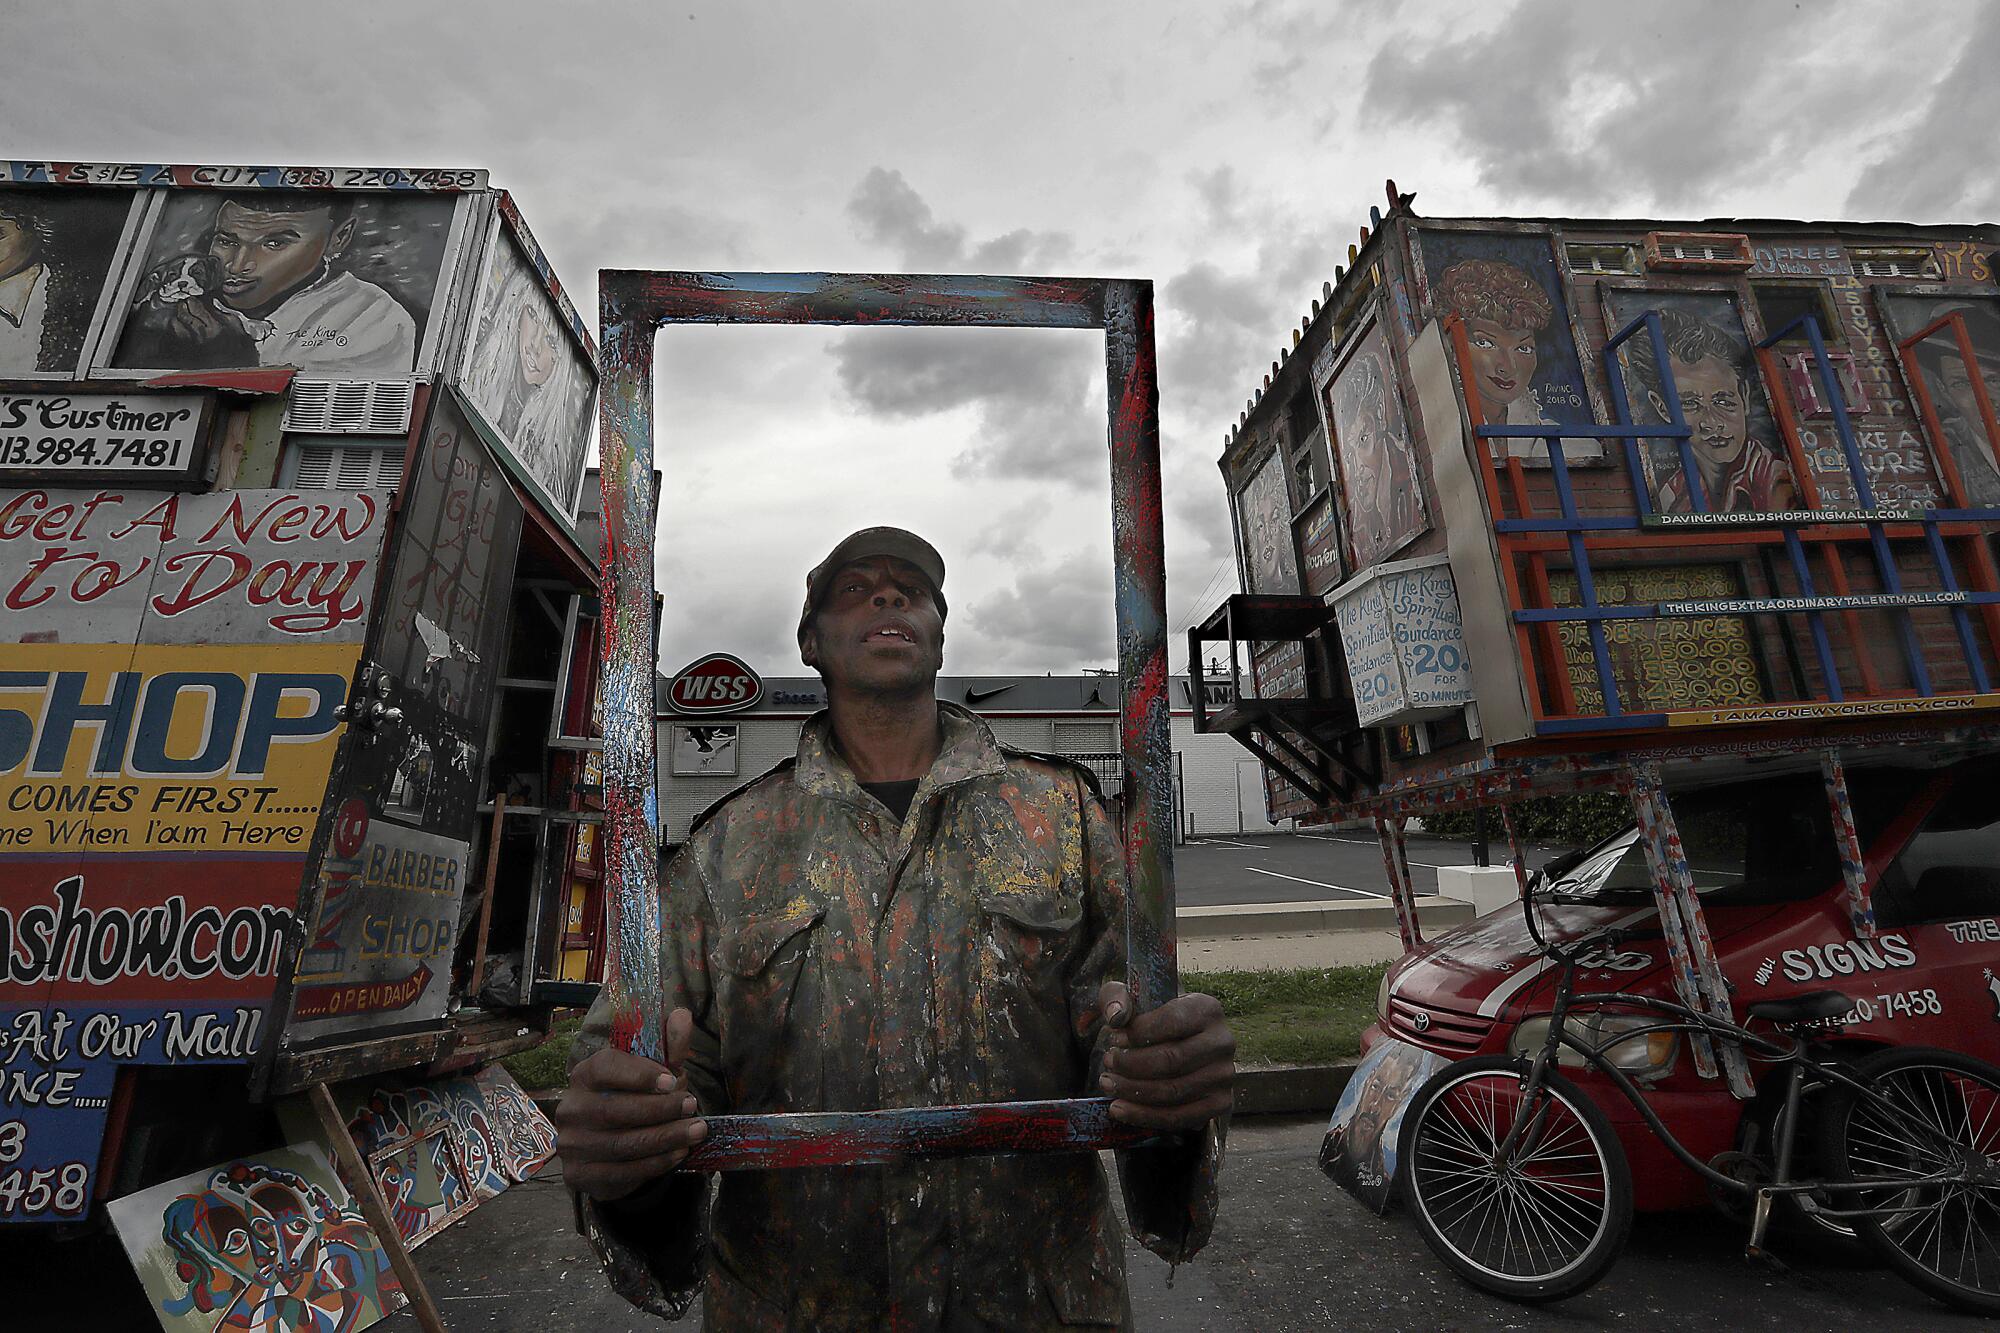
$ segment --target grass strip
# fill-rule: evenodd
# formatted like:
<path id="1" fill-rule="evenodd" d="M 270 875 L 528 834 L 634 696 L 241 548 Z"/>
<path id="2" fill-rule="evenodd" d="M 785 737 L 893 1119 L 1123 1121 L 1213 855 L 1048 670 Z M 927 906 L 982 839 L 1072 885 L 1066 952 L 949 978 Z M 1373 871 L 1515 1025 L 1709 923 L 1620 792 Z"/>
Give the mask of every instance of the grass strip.
<path id="1" fill-rule="evenodd" d="M 1217 996 L 1237 1038 L 1239 1067 L 1251 1068 L 1291 1064 L 1326 1064 L 1358 1055 L 1360 1033 L 1373 1021 L 1376 992 L 1386 965 L 1260 971 L 1226 970 L 1183 973 L 1182 989 Z M 567 1052 L 582 1018 L 573 1014 L 557 1021 L 547 1042 L 501 1062 L 526 1090 L 563 1088 L 567 1081 Z"/>
<path id="2" fill-rule="evenodd" d="M 1237 1063 L 1242 1069 L 1291 1064 L 1325 1064 L 1358 1056 L 1360 1033 L 1374 1021 L 1376 992 L 1387 964 L 1263 971 L 1231 970 L 1183 973 L 1183 990 L 1209 993 L 1220 1000 L 1238 1044 Z"/>

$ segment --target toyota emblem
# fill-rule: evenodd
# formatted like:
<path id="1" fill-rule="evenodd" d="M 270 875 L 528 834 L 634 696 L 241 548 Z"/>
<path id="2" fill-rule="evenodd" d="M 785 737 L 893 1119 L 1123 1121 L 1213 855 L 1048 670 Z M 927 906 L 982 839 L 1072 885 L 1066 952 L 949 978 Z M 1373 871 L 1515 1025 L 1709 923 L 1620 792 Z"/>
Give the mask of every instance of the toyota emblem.
<path id="1" fill-rule="evenodd" d="M 1415 1030 L 1420 1033 L 1428 1031 L 1432 1022 L 1431 1016 L 1425 1011 L 1416 1010 L 1412 1018 L 1412 1025 Z"/>

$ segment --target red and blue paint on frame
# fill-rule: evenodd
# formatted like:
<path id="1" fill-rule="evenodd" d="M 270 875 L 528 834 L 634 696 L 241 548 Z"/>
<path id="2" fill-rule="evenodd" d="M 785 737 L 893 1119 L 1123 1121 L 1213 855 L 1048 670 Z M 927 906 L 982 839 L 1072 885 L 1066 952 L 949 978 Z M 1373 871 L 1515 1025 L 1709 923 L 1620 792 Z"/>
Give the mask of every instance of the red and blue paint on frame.
<path id="1" fill-rule="evenodd" d="M 1105 334 L 1122 740 L 1130 795 L 1123 830 L 1129 883 L 1128 982 L 1141 1009 L 1175 995 L 1171 784 L 1157 386 L 1151 284 L 1134 280 L 985 276 L 667 272 L 607 270 L 600 272 L 600 440 L 603 488 L 603 693 L 607 866 L 617 888 L 607 899 L 612 949 L 606 968 L 614 1045 L 658 1060 L 662 1054 L 661 932 L 675 927 L 659 918 L 655 733 L 654 544 L 652 369 L 656 331 L 666 323 L 794 324 L 1100 328 Z M 1101 1146 L 1117 1134 L 1096 1098 L 1035 1107 L 926 1108 L 869 1113 L 864 1121 L 821 1124 L 775 1117 L 711 1118 L 710 1169 L 871 1161 L 943 1151 L 1028 1151 Z"/>

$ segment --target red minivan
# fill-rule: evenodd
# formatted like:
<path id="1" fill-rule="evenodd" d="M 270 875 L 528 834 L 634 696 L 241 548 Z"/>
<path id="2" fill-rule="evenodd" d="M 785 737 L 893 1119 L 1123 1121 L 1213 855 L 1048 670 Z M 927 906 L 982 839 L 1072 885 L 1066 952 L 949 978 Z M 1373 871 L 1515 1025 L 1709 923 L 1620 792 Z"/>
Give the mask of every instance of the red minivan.
<path id="1" fill-rule="evenodd" d="M 1850 761 L 1847 774 L 1878 927 L 1873 940 L 1856 938 L 1819 769 L 1743 777 L 1693 788 L 1669 786 L 1672 808 L 1738 1018 L 1750 1003 L 1824 989 L 1839 989 L 1854 1001 L 1836 1042 L 1860 1054 L 1898 1044 L 1944 1047 L 2000 1064 L 2000 758 L 1928 762 L 1915 753 L 1893 762 Z M 1427 943 L 1388 970 L 1364 1048 L 1388 1036 L 1451 1060 L 1478 1054 L 1531 1053 L 1541 1045 L 1555 981 L 1553 966 L 1535 948 L 1516 903 Z M 1615 1047 L 1613 1054 L 1687 1149 L 1704 1161 L 1731 1150 L 1759 1155 L 1781 1100 L 1765 1088 L 1749 1103 L 1734 1100 L 1722 1081 L 1698 1078 L 1685 1040 L 1673 1033 Z M 1568 939 L 1612 923 L 1641 929 L 1657 919 L 1646 860 L 1633 828 L 1590 848 L 1559 858 L 1539 873 L 1563 894 L 1593 901 L 1541 909 L 1545 935 Z M 1669 1153 L 1610 1082 L 1565 1050 L 1565 1071 L 1610 1117 L 1630 1161 L 1637 1207 L 1658 1210 L 1697 1205 L 1709 1197 L 1702 1182 Z M 1674 996 L 1660 936 L 1641 937 L 1593 957 L 1578 989 Z M 1601 1034 L 1653 1020 L 1606 1013 L 1592 1020 Z"/>

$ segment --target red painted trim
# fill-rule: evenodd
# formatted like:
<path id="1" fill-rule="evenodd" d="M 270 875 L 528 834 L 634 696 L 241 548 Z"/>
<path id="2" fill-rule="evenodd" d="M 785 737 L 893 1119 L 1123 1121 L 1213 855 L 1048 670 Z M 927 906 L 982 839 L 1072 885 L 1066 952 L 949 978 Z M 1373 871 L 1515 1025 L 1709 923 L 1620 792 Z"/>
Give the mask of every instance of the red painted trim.
<path id="1" fill-rule="evenodd" d="M 290 367 L 232 370 L 202 370 L 178 372 L 152 377 L 141 381 L 142 387 L 161 390 L 198 388 L 209 388 L 230 392 L 260 395 L 285 394 L 298 371 Z"/>

